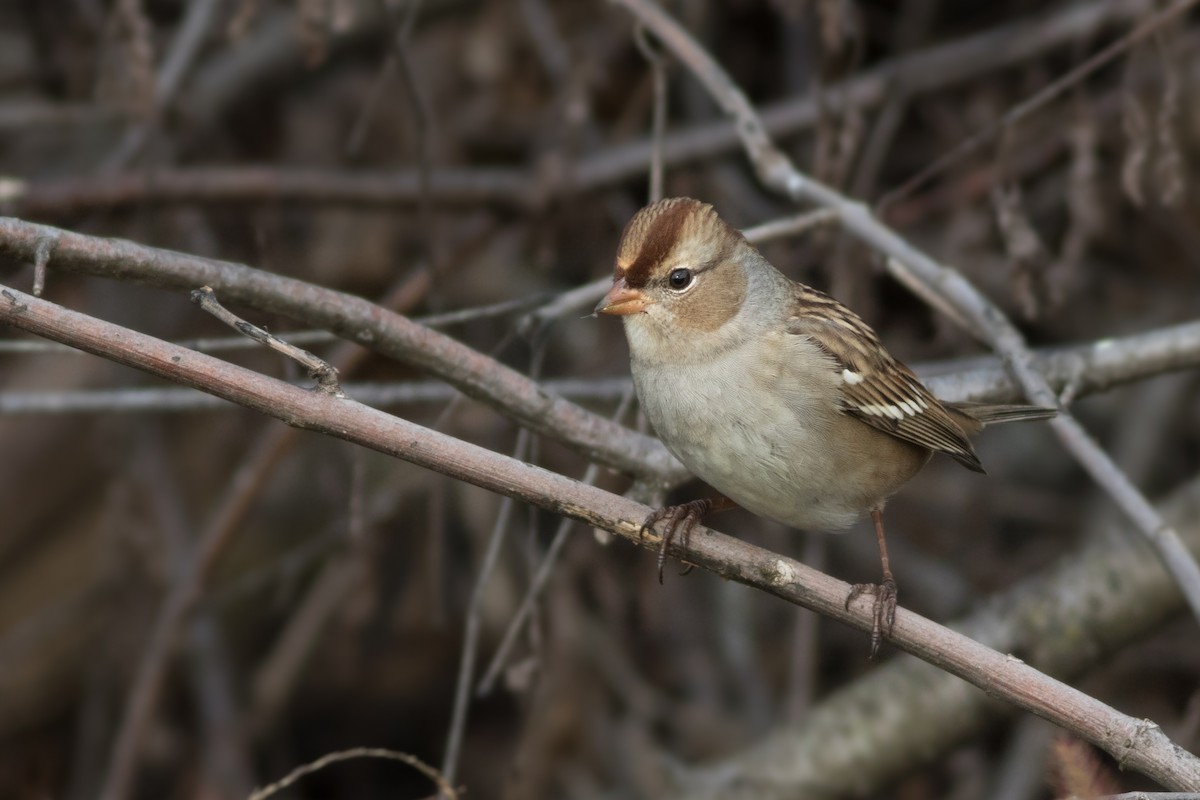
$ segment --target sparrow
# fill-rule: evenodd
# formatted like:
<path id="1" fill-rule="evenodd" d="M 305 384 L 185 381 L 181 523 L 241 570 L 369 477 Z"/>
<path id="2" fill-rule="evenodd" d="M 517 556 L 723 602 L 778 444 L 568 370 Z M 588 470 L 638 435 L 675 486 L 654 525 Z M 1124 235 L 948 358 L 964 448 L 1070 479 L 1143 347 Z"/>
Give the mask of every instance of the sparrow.
<path id="1" fill-rule="evenodd" d="M 874 595 L 871 657 L 894 625 L 897 591 L 887 553 L 882 515 L 886 501 L 939 451 L 980 474 L 985 471 L 967 437 L 989 423 L 1054 416 L 1053 408 L 941 402 L 933 395 L 909 368 L 889 354 L 875 332 L 852 311 L 828 295 L 785 277 L 707 203 L 683 197 L 660 200 L 639 211 L 626 225 L 617 250 L 612 286 L 594 312 L 621 317 L 629 348 L 632 375 L 640 405 L 663 443 L 689 470 L 725 497 L 659 509 L 644 520 L 642 532 L 667 519 L 659 556 L 659 579 L 668 542 L 679 532 L 684 538 L 706 513 L 736 506 L 796 529 L 838 531 L 869 514 L 873 521 L 882 565 L 882 582 L 853 586 L 845 607 L 861 594 Z"/>

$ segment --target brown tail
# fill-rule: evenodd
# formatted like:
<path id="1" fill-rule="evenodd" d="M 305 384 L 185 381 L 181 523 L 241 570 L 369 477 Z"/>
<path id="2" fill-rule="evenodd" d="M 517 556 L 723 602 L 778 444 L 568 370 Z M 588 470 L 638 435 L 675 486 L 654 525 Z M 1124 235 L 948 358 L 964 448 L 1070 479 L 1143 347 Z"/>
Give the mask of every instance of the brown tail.
<path id="1" fill-rule="evenodd" d="M 976 403 L 948 403 L 947 406 L 969 417 L 984 426 L 995 423 L 1026 420 L 1034 420 L 1051 418 L 1057 415 L 1057 409 L 1049 407 Z"/>

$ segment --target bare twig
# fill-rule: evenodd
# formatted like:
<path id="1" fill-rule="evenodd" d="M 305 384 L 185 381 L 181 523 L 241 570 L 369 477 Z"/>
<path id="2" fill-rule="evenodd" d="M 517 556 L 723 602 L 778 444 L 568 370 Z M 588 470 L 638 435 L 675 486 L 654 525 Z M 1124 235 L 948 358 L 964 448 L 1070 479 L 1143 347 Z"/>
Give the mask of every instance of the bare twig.
<path id="1" fill-rule="evenodd" d="M 241 722 L 241 713 L 235 698 L 236 675 L 226 652 L 225 639 L 217 616 L 211 608 L 200 608 L 188 627 L 186 640 L 191 670 L 191 689 L 204 724 L 207 770 L 211 783 L 233 796 L 244 796 L 254 785 L 248 749 Z M 170 584 L 186 575 L 195 543 L 195 532 L 181 494 L 181 488 L 169 465 L 161 431 L 153 423 L 140 429 L 142 444 L 134 455 L 134 469 L 153 510 L 170 566 Z"/>
<path id="2" fill-rule="evenodd" d="M 634 35 L 639 49 L 643 56 L 649 63 L 651 68 L 653 88 L 653 104 L 651 132 L 651 141 L 650 184 L 648 202 L 653 203 L 663 197 L 663 144 L 665 135 L 667 115 L 667 87 L 666 60 L 644 26 L 637 26 Z"/>
<path id="3" fill-rule="evenodd" d="M 321 636 L 336 613 L 344 608 L 346 595 L 363 582 L 362 564 L 341 554 L 327 561 L 306 591 L 304 597 L 291 612 L 287 625 L 273 643 L 270 652 L 263 657 L 253 676 L 250 708 L 245 717 L 256 732 L 268 731 L 280 713 L 285 711 L 285 704 L 301 675 L 302 666 L 308 663 L 308 657 L 321 640 Z"/>
<path id="4" fill-rule="evenodd" d="M 49 237 L 39 243 L 36 249 L 34 263 L 34 273 L 33 294 L 39 298 L 43 295 L 45 286 L 47 267 L 54 250 L 57 241 L 57 237 Z"/>
<path id="5" fill-rule="evenodd" d="M 83 100 L 71 102 L 47 98 L 41 99 L 35 97 L 19 98 L 14 97 L 8 99 L 0 112 L 0 131 L 6 134 L 24 133 L 44 127 L 53 129 L 80 126 L 96 127 L 111 124 L 121 117 L 119 109 L 111 106 Z M 24 182 L 7 175 L 0 187 L 0 202 L 11 199 L 10 193 Z"/>
<path id="6" fill-rule="evenodd" d="M 452 800 L 456 800 L 459 796 L 448 780 L 435 769 L 409 754 L 382 748 L 359 747 L 327 754 L 309 763 L 298 767 L 279 780 L 254 792 L 247 800 L 265 800 L 292 785 L 305 776 L 318 771 L 333 763 L 360 758 L 374 758 L 398 761 L 416 769 L 432 781 L 444 795 Z"/>
<path id="7" fill-rule="evenodd" d="M 425 233 L 424 244 L 435 274 L 441 265 L 441 249 L 437 231 L 432 183 L 433 157 L 431 133 L 431 114 L 421 88 L 413 71 L 410 59 L 410 40 L 413 27 L 420 11 L 423 0 L 407 0 L 402 17 L 393 20 L 394 28 L 391 38 L 391 42 L 398 73 L 405 89 L 405 97 L 412 121 L 416 143 L 418 164 L 417 168 L 419 197 L 418 206 L 422 227 Z M 388 14 L 388 4 L 380 2 Z"/>
<path id="8" fill-rule="evenodd" d="M 106 779 L 100 795 L 105 800 L 123 800 L 129 793 L 137 762 L 138 750 L 165 681 L 170 654 L 179 627 L 199 598 L 205 579 L 236 528 L 234 521 L 244 513 L 247 500 L 261 486 L 273 465 L 281 456 L 291 429 L 264 436 L 263 446 L 253 449 L 253 456 L 231 476 L 230 483 L 241 491 L 230 502 L 221 505 L 206 525 L 183 577 L 172 583 L 171 591 L 161 606 L 137 667 L 131 690 L 126 699 L 121 726 L 117 732 Z"/>
<path id="9" fill-rule="evenodd" d="M 423 316 L 413 317 L 414 321 L 431 328 L 443 328 L 483 319 L 505 316 L 541 303 L 547 299 L 549 293 L 534 293 L 527 296 L 483 306 L 474 307 Z M 174 340 L 180 346 L 207 353 L 255 349 L 261 347 L 262 343 L 244 336 L 212 337 Z M 81 355 L 80 351 L 56 343 L 39 340 L 18 340 L 0 339 L 0 353 L 18 353 L 22 354 L 51 353 L 70 355 Z M 277 337 L 294 346 L 322 344 L 341 341 L 339 337 L 325 330 L 288 331 Z"/>
<path id="10" fill-rule="evenodd" d="M 956 311 L 955 320 L 966 324 L 969 331 L 987 341 L 1002 357 L 1033 403 L 1054 407 L 1059 400 L 1033 364 L 1033 357 L 1020 332 L 1004 314 L 957 272 L 935 261 L 877 220 L 869 208 L 800 173 L 785 154 L 774 145 L 754 107 L 716 61 L 685 29 L 650 0 L 614 0 L 655 32 L 661 41 L 684 63 L 715 100 L 734 119 L 745 150 L 763 184 L 799 202 L 808 202 L 837 211 L 844 228 L 887 257 L 890 272 L 921 283 Z M 1187 599 L 1193 615 L 1200 619 L 1200 566 L 1181 543 L 1176 532 L 1162 521 L 1151 505 L 1065 408 L 1051 423 L 1063 443 L 1156 548 Z M 1197 0 L 1180 0 L 1172 8 L 1189 6 Z"/>
<path id="11" fill-rule="evenodd" d="M 459 755 L 471 699 L 470 687 L 473 680 L 481 621 L 482 605 L 486 589 L 498 560 L 516 505 L 514 499 L 506 497 L 502 500 L 468 605 L 463 635 L 463 644 L 450 722 L 442 763 L 442 773 L 453 783 L 457 772 Z M 513 457 L 524 461 L 530 442 L 528 430 L 522 429 L 513 450 Z"/>
<path id="12" fill-rule="evenodd" d="M 341 557 L 328 563 L 310 588 L 253 679 L 253 707 L 247 718 L 257 731 L 267 729 L 294 687 L 306 656 L 318 639 L 320 631 L 341 603 L 342 599 L 363 573 L 361 559 Z M 418 272 L 400 280 L 380 302 L 384 307 L 405 308 L 416 305 L 428 283 L 425 272 Z M 361 535 L 355 535 L 364 513 L 357 509 L 363 459 L 355 457 L 351 484 L 351 506 L 348 526 L 351 543 L 361 542 Z M 257 447 L 250 449 L 249 461 L 258 461 L 261 453 L 279 450 L 296 441 L 293 429 L 264 432 Z M 330 361 L 342 371 L 354 370 L 363 360 L 364 351 L 346 342 L 333 352 Z M 236 482 L 224 499 L 225 504 L 247 505 L 257 490 Z M 295 570 L 297 562 L 325 555 L 327 547 L 318 539 L 318 547 L 307 546 L 284 561 Z M 205 538 L 223 536 L 222 529 L 211 526 L 205 532 Z M 223 522 L 227 529 L 236 527 L 235 519 L 227 518 Z M 238 593 L 228 590 L 220 594 L 222 600 Z M 251 580 L 241 584 L 242 589 L 255 583 Z"/>
<path id="13" fill-rule="evenodd" d="M 296 426 L 324 432 L 609 531 L 644 547 L 658 547 L 658 536 L 641 535 L 641 522 L 649 511 L 648 507 L 344 399 L 312 392 L 66 309 L 14 290 L 0 287 L 0 322 L 74 346 L 179 383 L 212 392 Z M 1158 727 L 1135 720 L 1025 664 L 900 608 L 891 640 L 895 645 L 1035 714 L 1046 717 L 1113 754 L 1125 767 L 1141 771 L 1168 788 L 1181 790 L 1200 785 L 1200 760 L 1173 744 Z M 869 600 L 845 606 L 848 585 L 802 564 L 706 528 L 696 528 L 688 542 L 687 560 L 865 631 L 873 624 Z M 671 555 L 682 556 L 678 543 L 670 544 Z"/>
<path id="14" fill-rule="evenodd" d="M 389 4 L 378 0 L 375 4 L 381 17 L 390 18 L 392 45 L 372 84 L 367 98 L 351 130 L 346 148 L 348 154 L 357 155 L 362 146 L 388 82 L 400 72 L 407 94 L 407 98 L 413 113 L 419 163 L 418 169 L 419 201 L 424 208 L 431 198 L 430 188 L 431 162 L 428 156 L 428 121 L 427 108 L 418 92 L 407 56 L 408 41 L 422 4 L 421 0 L 412 0 L 408 2 L 402 19 L 395 19 Z"/>
<path id="15" fill-rule="evenodd" d="M 231 313 L 220 304 L 212 288 L 207 286 L 194 290 L 191 294 L 192 301 L 221 321 L 253 340 L 299 363 L 317 383 L 320 390 L 338 397 L 345 396 L 338 382 L 338 374 L 336 368 L 311 353 L 281 339 Z"/>
<path id="16" fill-rule="evenodd" d="M 281 200 L 362 207 L 403 205 L 411 207 L 421 200 L 421 181 L 418 169 L 360 170 L 254 166 L 250 167 L 161 168 L 145 171 L 119 173 L 100 178 L 66 178 L 51 182 L 10 185 L 0 212 L 34 216 L 71 213 L 98 208 L 114 208 L 143 203 L 195 203 L 274 202 Z M 430 175 L 430 191 L 440 206 L 472 206 L 485 202 L 522 206 L 529 204 L 530 180 L 524 168 L 451 168 L 439 169 Z"/>
<path id="17" fill-rule="evenodd" d="M 911 98 L 929 91 L 1025 62 L 1050 49 L 1088 38 L 1105 26 L 1138 19 L 1154 8 L 1153 3 L 1140 0 L 1122 0 L 1104 3 L 1076 3 L 1059 10 L 990 29 L 986 32 L 884 63 L 828 90 L 827 103 L 836 107 L 853 106 L 861 109 L 886 101 L 897 82 L 902 83 Z M 600 154 L 579 164 L 575 186 L 589 188 L 643 175 L 650 160 L 651 143 L 648 139 Z M 668 136 L 664 147 L 667 167 L 710 157 L 726 151 L 740 140 L 736 124 L 716 122 Z M 762 121 L 771 135 L 781 137 L 814 127 L 820 114 L 817 101 L 807 94 L 800 98 L 766 108 Z"/>
<path id="18" fill-rule="evenodd" d="M 577 313 L 584 310 L 590 310 L 611 284 L 611 277 L 604 277 L 567 291 L 563 292 L 553 299 L 522 317 L 518 324 L 518 329 L 522 332 L 541 328 L 570 313 Z"/>
<path id="19" fill-rule="evenodd" d="M 1034 368 L 1051 382 L 1051 389 L 1057 393 L 1072 384 L 1078 397 L 1136 378 L 1133 373 L 1145 369 L 1144 377 L 1164 371 L 1196 367 L 1196 347 L 1200 345 L 1200 322 L 1192 322 L 1152 332 L 1119 338 L 1107 338 L 1086 345 L 1058 347 L 1035 351 Z M 961 401 L 1016 402 L 1021 396 L 1021 388 L 1001 362 L 993 357 L 946 363 L 942 365 L 917 365 L 923 380 L 939 397 Z"/>
<path id="20" fill-rule="evenodd" d="M 553 80 L 560 90 L 566 85 L 571 68 L 571 57 L 569 45 L 564 41 L 559 31 L 552 11 L 544 0 L 520 0 L 519 6 L 534 49 L 546 74 Z"/>
<path id="21" fill-rule="evenodd" d="M 758 244 L 784 237 L 800 235 L 816 228 L 838 222 L 837 214 L 829 209 L 817 209 L 762 223 L 743 230 L 743 234 L 750 243 Z"/>
<path id="22" fill-rule="evenodd" d="M 137 158 L 170 106 L 211 30 L 222 0 L 196 0 L 188 5 L 188 12 L 176 33 L 155 79 L 153 118 L 134 123 L 126 132 L 114 150 L 105 160 L 102 172 L 111 173 L 122 168 Z"/>
<path id="23" fill-rule="evenodd" d="M 552 574 L 573 523 L 571 519 L 564 519 L 560 524 L 540 563 L 516 613 L 510 622 L 497 648 L 476 689 L 477 696 L 485 696 L 490 693 L 497 677 L 507 662 L 512 647 L 532 615 L 536 603 Z M 612 418 L 621 420 L 627 412 L 634 396 L 632 386 L 628 386 Z M 594 463 L 587 468 L 581 482 L 590 485 L 596 481 L 600 473 Z"/>
<path id="24" fill-rule="evenodd" d="M 873 195 L 888 152 L 905 116 L 910 98 L 908 87 L 903 80 L 898 80 L 877 113 L 869 135 L 863 146 L 850 188 L 850 194 L 863 198 Z M 904 4 L 901 16 L 891 34 L 895 50 L 902 55 L 913 52 L 928 35 L 940 6 L 940 0 L 913 0 Z"/>

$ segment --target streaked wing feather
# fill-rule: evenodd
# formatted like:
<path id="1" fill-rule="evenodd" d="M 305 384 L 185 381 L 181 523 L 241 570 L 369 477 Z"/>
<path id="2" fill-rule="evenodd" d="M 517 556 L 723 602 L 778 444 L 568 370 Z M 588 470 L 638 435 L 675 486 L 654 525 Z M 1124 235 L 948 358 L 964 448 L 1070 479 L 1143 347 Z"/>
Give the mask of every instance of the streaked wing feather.
<path id="1" fill-rule="evenodd" d="M 808 287 L 797 285 L 797 312 L 789 321 L 789 333 L 807 336 L 831 356 L 842 374 L 842 402 L 845 412 L 881 431 L 928 449 L 946 453 L 971 470 L 982 472 L 983 468 L 963 430 L 912 372 L 888 353 L 873 330 L 854 313 L 832 298 Z"/>

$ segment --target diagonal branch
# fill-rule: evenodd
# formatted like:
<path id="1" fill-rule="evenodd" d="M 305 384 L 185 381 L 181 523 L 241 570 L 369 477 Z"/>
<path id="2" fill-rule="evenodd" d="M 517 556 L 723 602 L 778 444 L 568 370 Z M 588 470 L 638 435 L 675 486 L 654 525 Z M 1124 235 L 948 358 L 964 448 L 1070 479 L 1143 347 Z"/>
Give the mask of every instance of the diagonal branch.
<path id="1" fill-rule="evenodd" d="M 0 287 L 0 323 L 11 325 L 173 381 L 217 395 L 298 427 L 323 432 L 608 531 L 638 545 L 658 547 L 657 536 L 642 536 L 640 522 L 651 510 L 638 503 L 345 399 L 307 390 L 58 306 L 10 288 Z M 1177 746 L 1157 727 L 1133 718 L 1010 657 L 902 608 L 898 610 L 892 641 L 897 647 L 964 679 L 993 695 L 1059 724 L 1113 754 L 1125 766 L 1148 775 L 1169 789 L 1186 790 L 1200 786 L 1200 759 Z M 865 631 L 872 626 L 869 600 L 844 607 L 849 585 L 796 561 L 708 529 L 699 527 L 691 536 L 686 555 L 688 561 Z M 673 555 L 685 555 L 673 544 Z"/>

